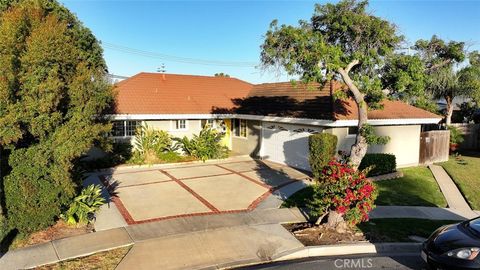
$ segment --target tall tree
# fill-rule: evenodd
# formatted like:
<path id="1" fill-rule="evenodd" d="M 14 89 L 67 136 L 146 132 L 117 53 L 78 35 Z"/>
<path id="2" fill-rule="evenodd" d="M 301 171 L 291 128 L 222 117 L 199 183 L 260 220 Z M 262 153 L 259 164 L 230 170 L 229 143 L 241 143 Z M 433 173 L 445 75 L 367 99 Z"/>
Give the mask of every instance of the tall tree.
<path id="1" fill-rule="evenodd" d="M 8 220 L 11 226 L 22 232 L 29 232 L 51 224 L 76 193 L 76 188 L 80 183 L 75 165 L 75 161 L 90 148 L 95 140 L 100 139 L 111 127 L 102 121 L 102 115 L 112 101 L 112 90 L 105 77 L 106 66 L 101 53 L 101 48 L 94 36 L 63 7 L 55 1 L 43 0 L 16 1 L 0 14 L 0 147 L 10 150 L 9 162 L 10 173 L 3 178 L 3 182 Z"/>
<path id="2" fill-rule="evenodd" d="M 471 72 L 470 68 L 458 69 L 459 65 L 463 63 L 467 56 L 464 42 L 451 41 L 447 43 L 435 35 L 429 40 L 419 39 L 412 48 L 417 51 L 417 56 L 421 58 L 424 63 L 425 69 L 425 85 L 427 93 L 437 99 L 444 98 L 446 103 L 445 120 L 446 124 L 450 125 L 453 112 L 453 99 L 458 96 L 467 96 L 474 93 L 476 90 L 465 87 L 465 84 L 472 78 L 468 76 Z"/>
<path id="3" fill-rule="evenodd" d="M 388 21 L 372 15 L 367 11 L 368 1 L 344 0 L 334 4 L 317 4 L 313 15 L 309 21 L 300 21 L 298 26 L 278 25 L 277 21 L 272 22 L 262 45 L 261 60 L 265 68 L 273 66 L 279 66 L 285 69 L 290 75 L 300 75 L 303 82 L 315 81 L 319 82 L 339 78 L 348 86 L 349 92 L 358 107 L 358 131 L 355 144 L 351 147 L 350 160 L 354 166 L 358 167 L 367 150 L 369 137 L 373 135 L 368 125 L 368 106 L 379 108 L 379 102 L 384 96 L 382 82 L 379 75 L 386 58 L 393 54 L 403 38 L 397 34 L 396 27 Z"/>

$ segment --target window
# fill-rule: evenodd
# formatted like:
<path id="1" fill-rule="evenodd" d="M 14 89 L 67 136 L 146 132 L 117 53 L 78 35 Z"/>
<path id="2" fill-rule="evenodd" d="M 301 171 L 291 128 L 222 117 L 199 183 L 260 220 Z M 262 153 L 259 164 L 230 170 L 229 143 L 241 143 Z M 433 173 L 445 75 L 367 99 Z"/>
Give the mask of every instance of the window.
<path id="1" fill-rule="evenodd" d="M 180 119 L 182 120 L 175 120 L 174 125 L 174 129 L 177 130 L 186 130 L 187 128 L 187 124 L 185 119 Z"/>
<path id="2" fill-rule="evenodd" d="M 233 124 L 234 131 L 234 135 L 237 137 L 242 137 L 246 138 L 247 136 L 247 129 L 246 120 L 242 119 L 234 119 Z"/>
<path id="3" fill-rule="evenodd" d="M 126 123 L 126 131 L 125 136 L 135 136 L 137 128 L 140 126 L 140 121 L 125 121 Z"/>
<path id="4" fill-rule="evenodd" d="M 111 135 L 115 137 L 135 136 L 136 130 L 141 124 L 141 121 L 113 121 L 112 124 L 112 128 Z"/>
<path id="5" fill-rule="evenodd" d="M 205 120 L 201 120 L 201 128 L 203 128 L 207 125 L 212 128 L 214 128 L 215 127 L 214 122 L 214 120 L 212 119 L 203 119 Z"/>
<path id="6" fill-rule="evenodd" d="M 358 131 L 358 127 L 348 127 L 348 135 L 353 135 L 351 136 L 356 135 L 357 135 Z"/>
<path id="7" fill-rule="evenodd" d="M 117 137 L 124 136 L 124 121 L 114 121 L 113 120 L 112 125 L 111 135 Z"/>

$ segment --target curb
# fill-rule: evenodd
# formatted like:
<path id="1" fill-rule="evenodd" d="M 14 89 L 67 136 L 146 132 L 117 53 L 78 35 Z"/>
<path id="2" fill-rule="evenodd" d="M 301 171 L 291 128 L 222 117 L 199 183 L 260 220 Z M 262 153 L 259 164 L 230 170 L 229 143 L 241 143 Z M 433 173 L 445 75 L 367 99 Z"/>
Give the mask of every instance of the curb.
<path id="1" fill-rule="evenodd" d="M 398 253 L 413 253 L 420 252 L 422 243 L 360 243 L 358 244 L 342 244 L 336 245 L 314 246 L 308 246 L 298 250 L 289 252 L 286 254 L 280 254 L 271 260 L 273 262 L 290 260 L 313 257 L 330 256 L 352 255 L 357 254 L 375 254 Z"/>

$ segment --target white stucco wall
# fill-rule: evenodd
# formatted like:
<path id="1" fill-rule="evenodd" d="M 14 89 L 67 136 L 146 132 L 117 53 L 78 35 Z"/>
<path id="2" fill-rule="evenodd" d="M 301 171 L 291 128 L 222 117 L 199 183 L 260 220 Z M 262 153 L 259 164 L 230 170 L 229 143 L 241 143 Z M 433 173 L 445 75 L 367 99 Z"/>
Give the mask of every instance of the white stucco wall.
<path id="1" fill-rule="evenodd" d="M 373 145 L 368 147 L 368 153 L 390 153 L 396 155 L 397 167 L 417 166 L 419 162 L 420 140 L 421 125 L 406 125 L 404 126 L 376 126 L 374 127 L 376 135 L 383 136 L 390 136 L 390 141 L 385 145 Z M 334 128 L 327 130 L 338 137 L 338 143 L 337 150 L 340 150 L 349 152 L 351 147 L 355 141 L 355 136 L 351 135 L 348 135 L 348 128 L 340 128 Z"/>
<path id="2" fill-rule="evenodd" d="M 201 130 L 201 120 L 186 120 L 186 125 L 187 129 L 185 130 L 175 130 L 175 121 L 173 120 L 147 120 L 143 122 L 148 125 L 148 126 L 156 129 L 160 129 L 168 132 L 174 137 L 182 137 L 186 136 L 190 139 L 194 134 L 198 134 Z"/>

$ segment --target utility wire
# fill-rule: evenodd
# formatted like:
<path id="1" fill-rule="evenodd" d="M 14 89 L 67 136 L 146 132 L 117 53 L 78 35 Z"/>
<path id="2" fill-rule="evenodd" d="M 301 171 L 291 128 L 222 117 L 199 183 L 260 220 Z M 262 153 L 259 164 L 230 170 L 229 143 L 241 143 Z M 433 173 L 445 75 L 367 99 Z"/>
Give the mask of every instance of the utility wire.
<path id="1" fill-rule="evenodd" d="M 245 61 L 224 61 L 201 59 L 182 57 L 159 53 L 137 49 L 132 48 L 107 42 L 102 42 L 103 47 L 109 49 L 118 51 L 134 55 L 142 56 L 150 58 L 155 58 L 167 61 L 177 62 L 184 63 L 201 65 L 218 66 L 245 67 L 254 67 L 258 66 L 258 63 Z"/>

